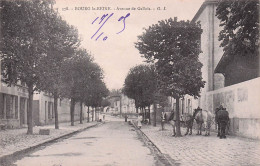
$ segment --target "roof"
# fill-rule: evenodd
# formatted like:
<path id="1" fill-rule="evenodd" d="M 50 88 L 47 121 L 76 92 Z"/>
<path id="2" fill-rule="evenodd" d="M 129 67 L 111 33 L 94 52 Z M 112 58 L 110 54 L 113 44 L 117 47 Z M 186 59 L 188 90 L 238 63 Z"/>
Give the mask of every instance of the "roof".
<path id="1" fill-rule="evenodd" d="M 217 65 L 215 69 L 214 68 L 214 73 L 220 73 L 225 74 L 226 68 L 229 64 L 235 61 L 237 62 L 240 61 L 246 62 L 247 66 L 247 70 L 253 71 L 258 70 L 260 70 L 251 62 L 255 62 L 255 60 L 247 57 L 254 57 L 254 55 L 247 54 L 247 56 L 244 54 L 236 54 L 236 55 L 228 53 L 229 52 L 224 52 L 224 53 Z"/>
<path id="2" fill-rule="evenodd" d="M 214 71 L 214 73 L 220 73 L 224 74 L 225 73 L 225 69 L 229 62 L 232 60 L 232 56 L 227 56 L 229 55 L 225 52 L 218 63 Z"/>
<path id="3" fill-rule="evenodd" d="M 196 22 L 196 21 L 207 5 L 216 4 L 220 1 L 218 0 L 205 0 L 195 15 L 191 21 L 192 22 Z"/>

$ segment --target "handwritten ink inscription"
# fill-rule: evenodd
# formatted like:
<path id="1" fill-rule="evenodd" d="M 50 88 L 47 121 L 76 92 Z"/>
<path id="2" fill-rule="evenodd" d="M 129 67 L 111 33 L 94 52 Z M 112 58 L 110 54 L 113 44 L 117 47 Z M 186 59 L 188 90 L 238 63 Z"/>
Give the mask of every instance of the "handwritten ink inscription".
<path id="1" fill-rule="evenodd" d="M 101 32 L 99 35 L 99 32 L 106 23 L 114 14 L 114 13 L 109 14 L 111 15 L 107 14 L 103 14 L 103 15 L 100 19 L 99 17 L 95 18 L 93 22 L 91 23 L 93 24 L 98 23 L 100 26 L 96 32 L 92 35 L 91 39 L 93 39 L 95 36 L 96 38 L 95 40 L 97 41 L 104 33 L 105 32 Z M 124 16 L 121 16 L 118 20 L 118 21 L 123 23 L 123 25 L 122 29 L 118 32 L 115 34 L 119 34 L 121 33 L 125 30 L 126 24 L 126 18 L 130 16 L 130 13 L 128 13 Z M 103 41 L 107 40 L 108 36 L 104 36 L 106 37 L 103 37 Z"/>

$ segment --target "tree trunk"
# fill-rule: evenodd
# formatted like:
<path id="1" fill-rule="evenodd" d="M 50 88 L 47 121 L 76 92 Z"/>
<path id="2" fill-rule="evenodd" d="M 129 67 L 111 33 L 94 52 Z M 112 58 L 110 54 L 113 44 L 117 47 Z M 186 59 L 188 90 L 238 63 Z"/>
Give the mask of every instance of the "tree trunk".
<path id="1" fill-rule="evenodd" d="M 144 108 L 140 107 L 140 112 L 142 116 L 142 121 L 143 119 L 144 116 L 143 115 L 143 109 Z"/>
<path id="2" fill-rule="evenodd" d="M 33 112 L 32 110 L 33 98 L 33 85 L 28 85 L 29 100 L 29 106 L 27 110 L 27 121 L 28 127 L 27 134 L 33 134 L 33 114 L 32 116 Z"/>
<path id="3" fill-rule="evenodd" d="M 83 124 L 83 104 L 84 103 L 80 102 L 80 124 Z"/>
<path id="4" fill-rule="evenodd" d="M 153 108 L 154 106 L 153 110 L 154 108 L 154 121 L 153 125 L 155 128 L 156 124 L 156 116 L 157 108 L 155 103 L 153 103 Z"/>
<path id="5" fill-rule="evenodd" d="M 96 108 L 92 108 L 92 123 L 94 119 L 94 109 Z"/>
<path id="6" fill-rule="evenodd" d="M 59 129 L 58 114 L 58 108 L 57 110 L 58 102 L 58 96 L 57 92 L 54 92 L 54 106 L 55 120 L 55 129 Z"/>
<path id="7" fill-rule="evenodd" d="M 136 113 L 138 113 L 138 108 L 136 106 Z"/>
<path id="8" fill-rule="evenodd" d="M 121 96 L 120 99 L 120 117 L 122 117 L 122 109 Z"/>
<path id="9" fill-rule="evenodd" d="M 149 104 L 148 111 L 149 115 L 148 113 L 149 117 L 148 116 L 149 119 L 149 125 L 151 125 L 150 110 L 150 106 Z"/>
<path id="10" fill-rule="evenodd" d="M 145 121 L 146 119 L 146 111 L 145 107 L 143 108 L 144 116 L 143 120 Z"/>
<path id="11" fill-rule="evenodd" d="M 176 98 L 176 136 L 181 136 L 180 123 L 179 106 L 179 99 L 181 98 L 177 97 Z"/>
<path id="12" fill-rule="evenodd" d="M 89 105 L 88 108 L 88 116 L 87 121 L 88 123 L 90 119 L 89 114 Z"/>
<path id="13" fill-rule="evenodd" d="M 95 114 L 94 112 L 95 117 L 95 121 L 97 121 L 97 109 L 95 107 Z"/>
<path id="14" fill-rule="evenodd" d="M 70 112 L 71 118 L 71 126 L 74 126 L 74 115 L 75 105 L 75 101 L 72 97 L 71 102 Z"/>

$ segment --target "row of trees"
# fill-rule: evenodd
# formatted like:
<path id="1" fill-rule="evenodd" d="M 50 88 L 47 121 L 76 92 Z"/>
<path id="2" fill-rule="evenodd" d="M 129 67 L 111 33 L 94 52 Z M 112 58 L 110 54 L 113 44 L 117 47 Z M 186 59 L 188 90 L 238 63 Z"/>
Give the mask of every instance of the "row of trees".
<path id="1" fill-rule="evenodd" d="M 61 75 L 60 93 L 60 97 L 65 97 L 71 99 L 71 125 L 74 125 L 74 110 L 76 102 L 80 103 L 81 108 L 80 111 L 80 123 L 82 123 L 83 113 L 82 108 L 84 103 L 88 108 L 88 123 L 89 121 L 89 107 L 95 108 L 101 106 L 103 98 L 107 96 L 109 92 L 103 80 L 103 72 L 99 65 L 93 62 L 93 58 L 89 55 L 85 49 L 79 49 L 74 56 L 71 57 L 64 60 L 61 70 L 62 74 Z"/>
<path id="2" fill-rule="evenodd" d="M 158 83 L 157 74 L 158 76 L 156 69 L 154 65 L 149 65 L 143 64 L 145 65 L 139 65 L 132 68 L 130 70 L 125 80 L 123 91 L 124 94 L 130 98 L 134 99 L 135 103 L 136 111 L 138 114 L 138 108 L 142 110 L 142 111 L 146 116 L 146 111 L 145 109 L 147 106 L 148 110 L 149 123 L 151 122 L 150 111 L 150 106 L 153 105 L 155 109 L 156 108 L 156 104 L 160 104 L 162 106 L 166 106 L 167 104 L 167 96 L 161 94 L 158 88 Z M 154 119 L 155 124 L 154 122 L 154 125 L 156 125 L 156 120 Z M 156 114 L 154 114 L 154 118 L 156 119 Z"/>
<path id="3" fill-rule="evenodd" d="M 129 97 L 135 99 L 137 106 L 150 106 L 152 102 L 155 102 L 154 97 L 159 92 L 166 96 L 170 96 L 176 99 L 176 114 L 177 136 L 181 135 L 180 131 L 179 108 L 179 99 L 187 95 L 193 96 L 196 98 L 200 96 L 200 90 L 204 87 L 205 83 L 202 79 L 202 74 L 201 72 L 202 64 L 199 60 L 198 57 L 201 52 L 200 41 L 202 30 L 199 23 L 197 23 L 186 21 L 177 21 L 177 18 L 173 19 L 169 19 L 160 21 L 146 29 L 144 33 L 138 37 L 138 42 L 134 44 L 139 51 L 145 58 L 147 62 L 154 65 L 142 65 L 132 68 L 125 80 L 124 93 Z M 216 15 L 220 20 L 220 24 L 223 28 L 219 34 L 220 46 L 224 48 L 224 54 L 231 56 L 247 56 L 248 58 L 252 58 L 248 55 L 253 55 L 253 58 L 257 57 L 259 57 L 259 0 L 244 1 L 236 0 L 229 1 L 225 0 L 220 0 L 216 10 Z"/>
<path id="4" fill-rule="evenodd" d="M 71 125 L 74 125 L 74 107 L 76 102 L 80 102 L 82 108 L 82 104 L 93 107 L 99 106 L 103 97 L 107 95 L 108 91 L 103 81 L 103 73 L 100 67 L 94 62 L 90 54 L 84 49 L 79 48 L 80 41 L 77 29 L 64 21 L 58 13 L 52 9 L 53 0 L 46 1 L 42 0 L 28 1 L 11 1 L 5 0 L 0 2 L 1 30 L 0 52 L 1 58 L 3 80 L 10 85 L 15 85 L 19 81 L 26 83 L 29 95 L 29 106 L 27 115 L 28 125 L 28 135 L 33 133 L 32 107 L 33 95 L 35 91 L 43 91 L 51 93 L 54 98 L 55 124 L 55 128 L 58 129 L 58 117 L 57 104 L 58 98 L 65 97 L 71 99 Z M 81 110 L 81 124 L 82 122 L 82 109 Z"/>

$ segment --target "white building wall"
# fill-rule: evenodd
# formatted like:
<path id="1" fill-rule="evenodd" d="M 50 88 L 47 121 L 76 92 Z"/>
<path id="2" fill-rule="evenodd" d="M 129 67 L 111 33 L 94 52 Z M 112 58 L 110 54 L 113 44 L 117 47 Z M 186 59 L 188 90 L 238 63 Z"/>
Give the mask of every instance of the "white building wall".
<path id="1" fill-rule="evenodd" d="M 207 92 L 215 90 L 224 87 L 224 76 L 221 74 L 215 74 L 214 71 L 223 54 L 223 48 L 220 47 L 220 41 L 218 41 L 218 37 L 220 30 L 221 32 L 222 27 L 219 26 L 220 21 L 219 20 L 216 16 L 216 12 L 217 4 L 215 3 L 208 3 L 204 7 L 200 12 L 201 12 L 193 21 L 197 22 L 199 21 L 201 25 L 203 32 L 201 36 L 201 48 L 202 52 L 199 56 L 199 60 L 203 65 L 202 70 L 201 68 L 202 73 L 202 77 L 205 82 L 206 80 L 205 87 L 201 89 L 201 94 L 200 92 L 201 97 L 199 97 L 198 101 L 192 97 L 191 96 L 193 107 L 192 105 L 193 109 L 197 108 L 198 106 L 206 110 L 213 111 L 212 108 L 207 105 L 207 100 L 209 100 L 207 96 Z M 187 96 L 184 97 L 187 98 Z"/>
<path id="2" fill-rule="evenodd" d="M 39 94 L 35 94 L 34 97 L 34 101 L 39 101 L 39 108 L 38 110 L 36 109 L 35 111 L 39 111 L 39 121 L 41 125 L 48 124 L 53 124 L 55 120 L 55 116 L 54 115 L 50 117 L 49 119 L 48 112 L 49 102 L 52 102 L 52 109 L 54 109 L 54 100 L 53 97 L 52 97 L 45 93 L 41 93 Z M 68 99 L 61 99 L 63 100 L 58 99 L 58 108 L 57 106 L 58 112 L 58 116 L 59 122 L 69 122 L 70 120 L 70 100 Z M 80 119 L 80 104 L 78 103 L 76 103 L 75 107 L 74 120 L 77 121 Z M 85 106 L 83 106 L 83 116 L 85 120 L 87 116 L 87 107 Z M 53 113 L 54 114 L 54 110 L 53 111 L 51 110 L 51 114 Z"/>
<path id="3" fill-rule="evenodd" d="M 210 52 L 208 45 L 209 41 L 210 43 L 209 32 L 209 8 L 205 8 L 199 17 L 195 22 L 196 22 L 200 21 L 201 27 L 203 31 L 201 37 L 201 48 L 202 52 L 199 56 L 199 60 L 203 65 L 202 70 L 201 68 L 203 81 L 206 81 L 205 86 L 201 91 L 201 97 L 199 101 L 199 106 L 201 107 L 205 107 L 205 104 L 206 98 L 204 94 L 208 91 L 209 91 L 209 85 L 208 64 L 208 57 L 210 53 Z"/>
<path id="4" fill-rule="evenodd" d="M 239 135 L 252 138 L 260 138 L 260 99 L 260 93 L 256 90 L 260 88 L 260 77 L 254 79 L 230 86 L 213 91 L 207 93 L 207 99 L 208 97 L 207 105 L 212 109 L 217 107 L 221 104 L 226 108 L 229 113 L 231 120 L 231 125 L 233 133 Z"/>

